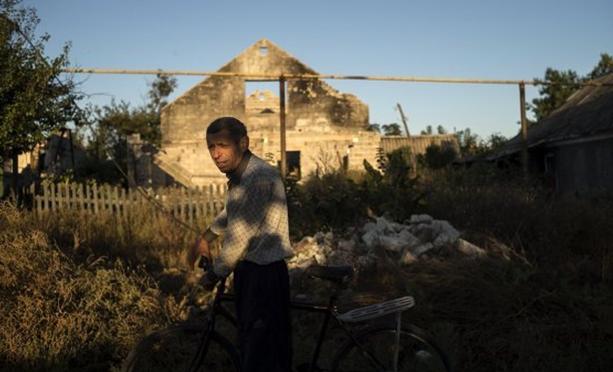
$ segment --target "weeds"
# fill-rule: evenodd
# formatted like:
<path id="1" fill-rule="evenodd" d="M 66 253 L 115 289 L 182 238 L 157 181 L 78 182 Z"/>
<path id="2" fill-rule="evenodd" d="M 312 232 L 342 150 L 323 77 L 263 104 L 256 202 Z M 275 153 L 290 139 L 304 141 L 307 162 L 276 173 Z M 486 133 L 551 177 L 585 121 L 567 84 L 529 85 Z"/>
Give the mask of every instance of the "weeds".
<path id="1" fill-rule="evenodd" d="M 165 301 L 150 275 L 140 268 L 130 269 L 120 261 L 109 261 L 101 257 L 78 263 L 52 243 L 45 232 L 35 227 L 28 216 L 7 205 L 1 205 L 0 210 L 0 227 L 3 232 L 0 238 L 0 277 L 0 365 L 3 370 L 11 371 L 52 370 L 107 370 L 120 364 L 131 347 L 150 329 L 163 327 L 170 321 L 167 308 L 173 307 L 174 301 Z"/>
<path id="2" fill-rule="evenodd" d="M 381 299 L 409 293 L 417 298 L 417 306 L 405 317 L 435 333 L 438 342 L 450 353 L 456 370 L 497 371 L 554 370 L 559 371 L 608 371 L 613 363 L 613 324 L 610 315 L 613 310 L 613 250 L 613 200 L 559 200 L 513 172 L 490 168 L 444 169 L 424 173 L 416 180 L 399 156 L 388 160 L 386 172 L 349 175 L 341 171 L 331 171 L 288 186 L 292 236 L 296 239 L 319 230 L 358 227 L 371 209 L 376 214 L 386 213 L 399 221 L 415 213 L 427 213 L 449 221 L 463 232 L 465 238 L 487 250 L 487 258 L 473 259 L 422 260 L 403 268 L 381 253 L 377 268 L 360 274 L 346 294 L 352 301 Z M 183 316 L 192 299 L 182 255 L 195 236 L 145 208 L 124 219 L 108 214 L 92 216 L 66 211 L 38 216 L 3 205 L 0 209 L 0 317 L 0 363 L 7 370 L 48 370 L 112 369 L 147 330 L 161 327 Z M 300 317 L 294 334 L 300 339 L 297 348 L 308 344 L 315 320 Z M 312 283 L 313 292 L 322 293 L 319 283 Z"/>

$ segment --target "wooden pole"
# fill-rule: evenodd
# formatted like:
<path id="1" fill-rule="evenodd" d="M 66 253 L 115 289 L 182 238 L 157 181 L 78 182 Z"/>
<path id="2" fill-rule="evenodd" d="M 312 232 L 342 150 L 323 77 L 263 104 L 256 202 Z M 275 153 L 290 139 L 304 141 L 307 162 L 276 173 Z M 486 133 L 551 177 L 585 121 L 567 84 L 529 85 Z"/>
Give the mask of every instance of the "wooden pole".
<path id="1" fill-rule="evenodd" d="M 568 83 L 537 80 L 495 79 L 463 78 L 433 77 L 411 76 L 386 76 L 376 75 L 372 76 L 360 75 L 322 74 L 285 74 L 281 75 L 268 73 L 249 73 L 210 71 L 176 70 L 134 69 L 120 69 L 98 68 L 74 67 L 66 67 L 61 69 L 62 73 L 105 74 L 132 75 L 157 75 L 180 76 L 202 76 L 235 77 L 260 81 L 266 80 L 275 81 L 282 78 L 286 80 L 328 80 L 361 80 L 424 83 L 478 84 L 490 84 L 513 85 L 523 83 L 529 85 L 559 85 L 563 86 L 567 85 L 578 86 L 613 86 L 613 83 L 602 83 L 590 81 L 579 83 L 572 82 Z"/>
<path id="2" fill-rule="evenodd" d="M 399 111 L 405 128 L 407 138 L 408 137 L 410 137 L 410 134 L 407 121 L 400 103 L 397 103 L 397 106 Z"/>
<path id="3" fill-rule="evenodd" d="M 280 170 L 282 178 L 285 179 L 287 172 L 286 145 L 286 108 L 285 110 L 286 102 L 285 84 L 286 80 L 283 76 L 279 78 L 280 106 L 280 143 L 281 159 Z"/>
<path id="4" fill-rule="evenodd" d="M 528 166 L 528 150 L 527 135 L 528 133 L 526 115 L 525 88 L 525 85 L 522 81 L 519 85 L 520 101 L 520 117 L 522 146 L 521 157 L 522 165 L 524 176 L 528 176 L 529 167 Z"/>

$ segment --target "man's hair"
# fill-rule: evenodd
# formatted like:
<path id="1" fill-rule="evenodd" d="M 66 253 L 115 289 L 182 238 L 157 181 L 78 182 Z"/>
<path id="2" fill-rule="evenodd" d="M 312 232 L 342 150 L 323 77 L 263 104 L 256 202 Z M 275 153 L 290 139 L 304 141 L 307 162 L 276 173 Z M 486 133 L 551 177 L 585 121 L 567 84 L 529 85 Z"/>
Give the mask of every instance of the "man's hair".
<path id="1" fill-rule="evenodd" d="M 206 135 L 215 134 L 220 132 L 223 130 L 227 130 L 233 140 L 237 143 L 239 143 L 240 139 L 247 136 L 247 131 L 245 125 L 239 120 L 233 117 L 220 117 L 209 124 L 206 131 Z"/>

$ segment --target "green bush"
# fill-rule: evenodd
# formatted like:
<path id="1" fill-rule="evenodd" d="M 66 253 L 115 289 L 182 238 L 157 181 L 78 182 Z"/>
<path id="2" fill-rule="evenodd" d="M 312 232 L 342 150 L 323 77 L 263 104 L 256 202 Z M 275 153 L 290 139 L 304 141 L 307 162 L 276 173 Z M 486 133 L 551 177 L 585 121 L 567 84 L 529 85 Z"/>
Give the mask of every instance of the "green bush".
<path id="1" fill-rule="evenodd" d="M 298 238 L 322 230 L 341 229 L 361 223 L 372 213 L 379 215 L 385 214 L 391 218 L 401 220 L 407 218 L 414 212 L 421 201 L 423 193 L 419 192 L 417 179 L 411 176 L 411 152 L 403 148 L 386 155 L 381 163 L 382 171 L 378 170 L 364 160 L 365 172 L 360 174 L 350 174 L 341 169 L 330 169 L 322 174 L 312 174 L 301 184 L 291 180 L 287 181 L 287 191 L 291 233 L 293 237 Z"/>
<path id="2" fill-rule="evenodd" d="M 423 167 L 431 169 L 440 169 L 445 167 L 449 165 L 454 161 L 458 159 L 459 155 L 454 147 L 449 144 L 445 143 L 441 145 L 433 144 L 427 147 L 425 154 L 417 156 L 418 163 Z"/>
<path id="3" fill-rule="evenodd" d="M 401 221 L 409 217 L 416 212 L 422 201 L 424 195 L 420 190 L 418 177 L 412 176 L 411 161 L 412 156 L 408 148 L 401 148 L 386 155 L 386 159 L 382 164 L 382 173 L 375 169 L 365 160 L 364 165 L 366 171 L 360 185 L 360 193 L 362 198 L 370 210 L 377 215 L 385 215 L 395 220 Z"/>
<path id="4" fill-rule="evenodd" d="M 305 235 L 309 235 L 322 230 L 340 229 L 355 224 L 366 216 L 366 206 L 361 198 L 359 185 L 344 172 L 340 171 L 333 171 L 320 175 L 311 175 L 303 184 L 289 183 L 287 188 L 290 229 L 292 237 L 299 239 Z"/>

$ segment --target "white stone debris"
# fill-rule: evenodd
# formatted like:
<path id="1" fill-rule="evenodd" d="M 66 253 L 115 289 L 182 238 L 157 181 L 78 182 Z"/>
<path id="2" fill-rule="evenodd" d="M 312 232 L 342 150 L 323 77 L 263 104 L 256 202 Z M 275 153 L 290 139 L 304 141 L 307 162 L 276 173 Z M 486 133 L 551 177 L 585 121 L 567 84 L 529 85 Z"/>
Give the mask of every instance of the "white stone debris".
<path id="1" fill-rule="evenodd" d="M 375 217 L 374 222 L 368 222 L 358 229 L 344 237 L 336 236 L 331 232 L 324 233 L 320 231 L 311 237 L 307 236 L 294 245 L 295 256 L 289 261 L 289 267 L 303 269 L 314 263 L 321 265 L 350 265 L 357 269 L 367 269 L 376 266 L 379 249 L 397 258 L 400 265 L 408 265 L 427 256 L 434 256 L 441 255 L 451 250 L 464 255 L 476 257 L 486 255 L 485 250 L 460 238 L 461 234 L 448 221 L 435 219 L 428 215 L 413 215 L 404 224 L 387 220 L 383 217 Z"/>
<path id="2" fill-rule="evenodd" d="M 410 224 L 430 223 L 434 220 L 433 219 L 431 216 L 424 214 L 420 215 L 412 215 L 409 221 L 410 221 Z"/>
<path id="3" fill-rule="evenodd" d="M 466 255 L 473 256 L 482 256 L 486 255 L 486 251 L 483 249 L 467 241 L 459 238 L 456 244 L 456 247 L 458 251 Z"/>

